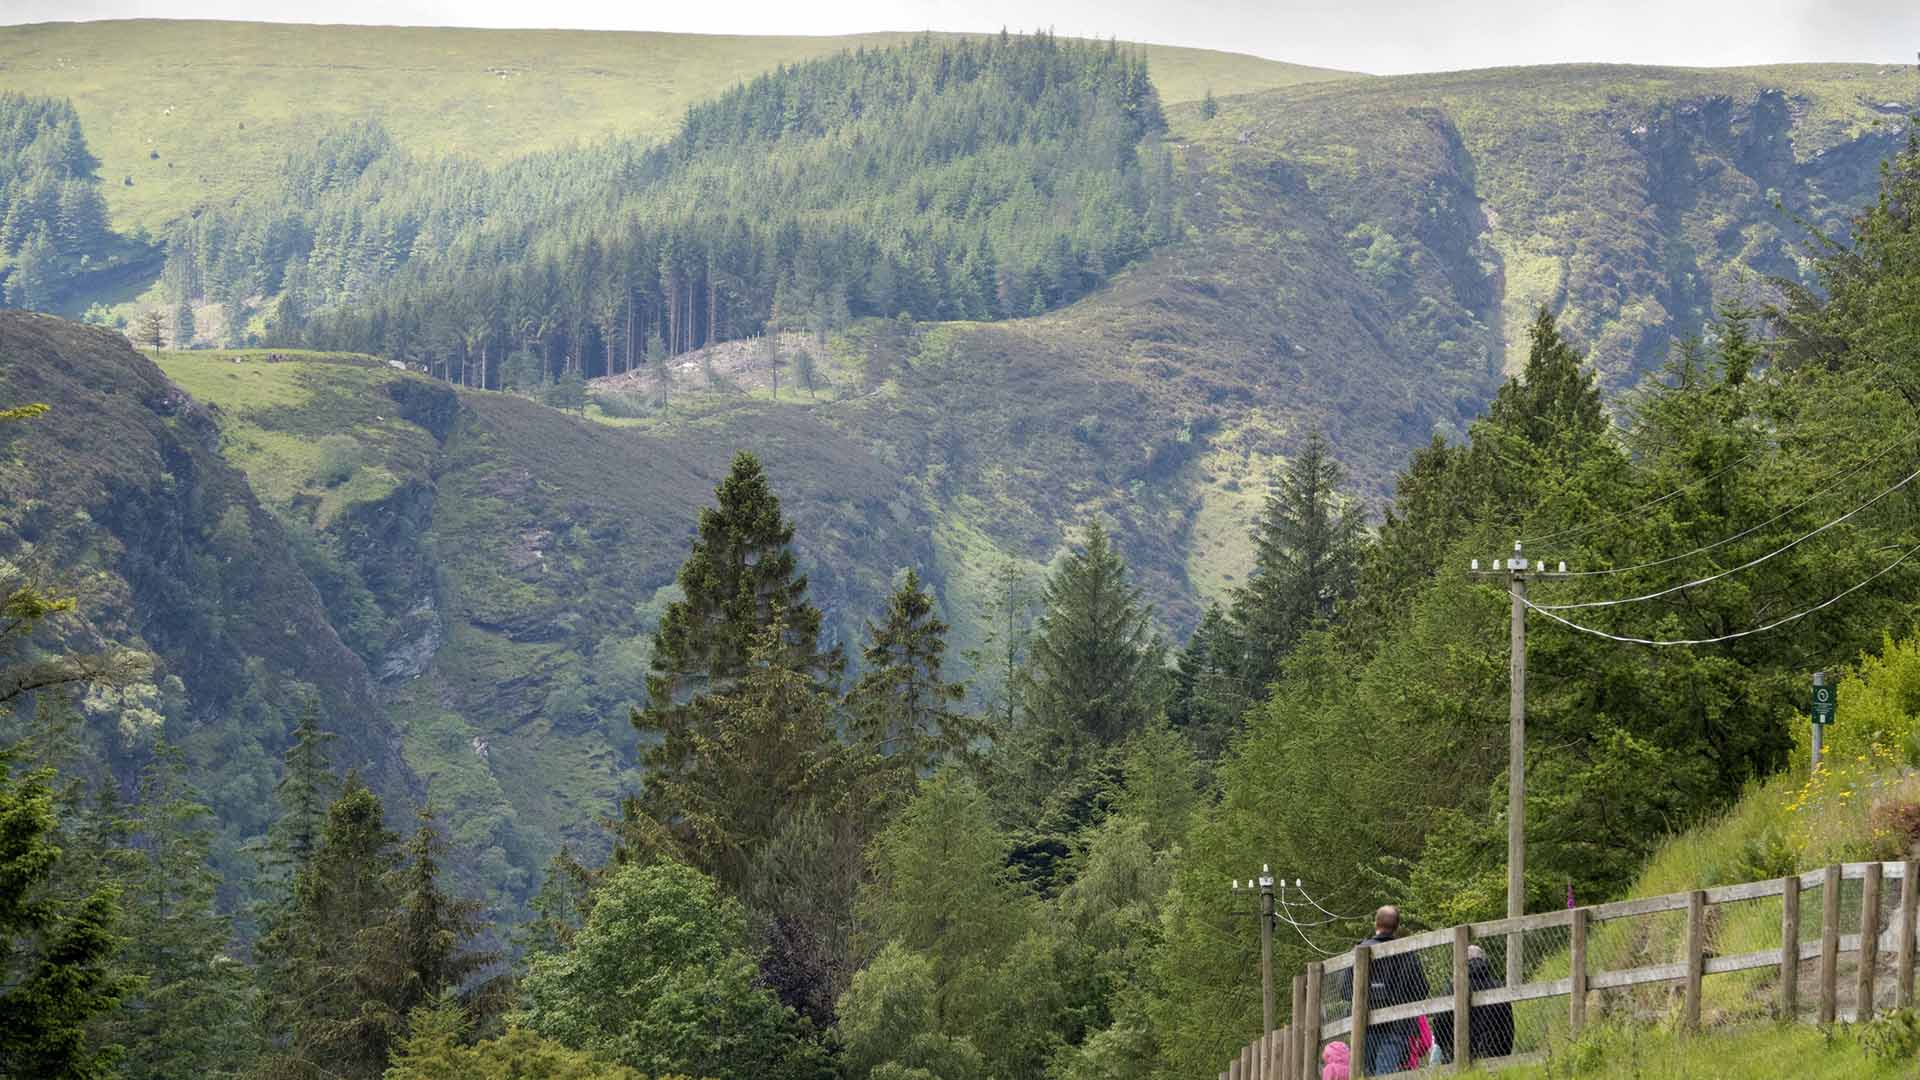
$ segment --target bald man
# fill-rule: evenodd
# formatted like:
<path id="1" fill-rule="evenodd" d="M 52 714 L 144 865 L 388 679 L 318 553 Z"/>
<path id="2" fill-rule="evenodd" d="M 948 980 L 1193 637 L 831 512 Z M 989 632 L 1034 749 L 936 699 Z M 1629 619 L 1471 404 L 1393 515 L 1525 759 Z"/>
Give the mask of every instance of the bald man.
<path id="1" fill-rule="evenodd" d="M 1423 1000 L 1430 996 L 1429 985 L 1415 955 L 1410 952 L 1374 960 L 1370 964 L 1369 1008 L 1376 1011 L 1396 1005 Z M 1381 1024 L 1370 1024 L 1366 1032 L 1364 1069 L 1367 1076 L 1387 1075 L 1407 1068 L 1417 1024 L 1417 1019 L 1404 1019 Z M 1394 940 L 1400 925 L 1400 913 L 1397 907 L 1388 904 L 1376 910 L 1373 935 L 1365 939 L 1362 944 L 1377 945 Z M 1352 1001 L 1351 972 L 1350 968 L 1343 976 L 1343 996 Z"/>

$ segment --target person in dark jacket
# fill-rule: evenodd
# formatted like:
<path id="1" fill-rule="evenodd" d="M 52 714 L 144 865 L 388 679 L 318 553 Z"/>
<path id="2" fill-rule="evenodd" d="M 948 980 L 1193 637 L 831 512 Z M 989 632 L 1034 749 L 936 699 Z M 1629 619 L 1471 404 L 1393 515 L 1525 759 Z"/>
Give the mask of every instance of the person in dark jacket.
<path id="1" fill-rule="evenodd" d="M 1472 1006 L 1469 1011 L 1469 1049 L 1473 1060 L 1507 1056 L 1513 1052 L 1514 1024 L 1511 1004 Z M 1467 972 L 1470 991 L 1476 992 L 1498 988 L 1505 984 L 1477 945 L 1468 948 Z M 1455 1060 L 1453 1013 L 1449 1011 L 1432 1017 L 1435 1038 L 1448 1060 Z M 1450 978 L 1442 991 L 1442 995 L 1452 994 L 1453 986 Z"/>
<path id="2" fill-rule="evenodd" d="M 1429 985 L 1417 957 L 1410 952 L 1371 960 L 1367 1001 L 1372 1011 L 1426 999 L 1429 995 Z M 1384 1075 L 1405 1070 L 1418 1020 L 1410 1018 L 1381 1024 L 1369 1024 L 1366 1030 L 1364 1076 Z M 1382 906 L 1375 914 L 1375 933 L 1361 944 L 1377 945 L 1394 940 L 1401 918 L 1397 907 Z M 1352 972 L 1349 968 L 1342 977 L 1342 997 L 1352 1001 Z"/>

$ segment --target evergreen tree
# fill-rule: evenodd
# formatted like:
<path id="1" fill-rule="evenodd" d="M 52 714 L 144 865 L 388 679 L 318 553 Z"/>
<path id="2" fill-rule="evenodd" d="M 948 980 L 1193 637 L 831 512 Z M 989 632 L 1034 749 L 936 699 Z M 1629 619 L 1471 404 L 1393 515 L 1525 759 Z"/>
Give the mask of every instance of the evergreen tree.
<path id="1" fill-rule="evenodd" d="M 16 773 L 14 752 L 0 750 L 0 1076 L 77 1080 L 109 1077 L 121 1047 L 98 1044 L 91 1031 L 137 982 L 120 973 L 114 960 L 122 942 L 116 932 L 122 917 L 119 889 L 106 884 L 77 897 L 54 896 L 48 889 L 62 855 L 56 840 L 57 817 L 50 769 Z"/>
<path id="2" fill-rule="evenodd" d="M 331 807 L 318 845 L 294 879 L 291 901 L 270 922 L 255 949 L 261 960 L 263 1026 L 268 1048 L 254 1071 L 260 1076 L 298 1078 L 341 1077 L 370 1080 L 384 1071 L 391 1032 L 379 1010 L 367 1010 L 367 940 L 391 915 L 395 905 L 392 849 L 397 839 L 384 827 L 380 800 L 351 773 Z"/>
<path id="3" fill-rule="evenodd" d="M 328 820 L 328 809 L 340 784 L 329 766 L 327 746 L 336 736 L 319 728 L 319 702 L 309 696 L 292 731 L 285 755 L 282 775 L 275 789 L 281 813 L 269 831 L 264 868 L 287 889 L 318 848 Z"/>
<path id="4" fill-rule="evenodd" d="M 908 570 L 889 599 L 884 624 L 867 624 L 869 642 L 863 653 L 866 671 L 849 697 L 851 730 L 857 750 L 868 759 L 869 768 L 880 766 L 895 778 L 888 784 L 894 791 L 910 790 L 915 781 L 944 760 L 966 758 L 984 726 L 953 707 L 967 696 L 962 684 L 945 682 L 942 674 L 948 627 L 934 612 L 934 601 L 913 569 Z"/>
<path id="5" fill-rule="evenodd" d="M 1362 532 L 1360 509 L 1341 492 L 1342 472 L 1325 437 L 1317 430 L 1310 433 L 1269 493 L 1262 517 L 1254 533 L 1255 565 L 1247 584 L 1234 595 L 1232 621 L 1240 640 L 1245 664 L 1241 674 L 1253 695 L 1276 677 L 1281 663 L 1302 635 L 1334 614 L 1338 606 L 1355 593 Z"/>
<path id="6" fill-rule="evenodd" d="M 1504 384 L 1487 410 L 1486 422 L 1513 432 L 1535 446 L 1546 447 L 1558 441 L 1576 441 L 1603 430 L 1607 424 L 1599 387 L 1571 343 L 1564 338 L 1550 310 L 1541 305 L 1529 330 L 1529 354 L 1520 378 Z"/>
<path id="7" fill-rule="evenodd" d="M 1080 763 L 1090 747 L 1116 744 L 1148 719 L 1161 703 L 1163 647 L 1150 631 L 1151 613 L 1103 527 L 1096 522 L 1088 526 L 1084 546 L 1065 561 L 1046 583 L 1043 612 L 1032 648 L 1028 695 L 1032 723 L 1043 740 L 1040 756 L 1055 766 Z"/>
<path id="8" fill-rule="evenodd" d="M 176 304 L 172 314 L 171 339 L 174 348 L 183 350 L 191 347 L 195 334 L 195 321 L 192 306 L 183 299 Z"/>
<path id="9" fill-rule="evenodd" d="M 1210 87 L 1205 90 L 1199 109 L 1202 120 L 1209 121 L 1219 113 L 1219 107 Z"/>
<path id="10" fill-rule="evenodd" d="M 56 253 L 43 224 L 32 232 L 19 251 L 11 274 L 8 279 L 8 300 L 13 307 L 32 310 L 46 310 L 52 306 L 57 276 Z"/>
<path id="11" fill-rule="evenodd" d="M 187 785 L 184 761 L 173 748 L 161 743 L 142 775 L 128 843 L 112 866 L 125 881 L 128 922 L 138 930 L 128 938 L 119 963 L 141 981 L 107 1025 L 110 1041 L 127 1048 L 119 1072 L 130 1080 L 236 1076 L 257 1050 L 248 1018 L 253 1005 L 252 972 L 232 955 L 233 920 L 217 911 L 219 876 L 208 861 L 216 831 L 212 813 Z"/>
<path id="12" fill-rule="evenodd" d="M 696 539 L 676 578 L 684 597 L 670 604 L 655 635 L 646 711 L 636 713 L 635 722 L 643 732 L 662 732 L 669 715 L 697 695 L 724 691 L 745 673 L 754 640 L 776 621 L 784 625 L 780 665 L 822 679 L 834 677 L 842 666 L 838 649 L 822 652 L 817 643 L 822 616 L 806 600 L 806 577 L 798 573 L 791 547 L 793 532 L 757 458 L 742 451 L 716 492 L 718 506 L 701 511 Z"/>
<path id="13" fill-rule="evenodd" d="M 167 343 L 166 334 L 168 318 L 159 308 L 151 308 L 136 316 L 133 332 L 133 343 L 137 346 L 143 346 L 151 350 L 156 354 Z"/>
<path id="14" fill-rule="evenodd" d="M 646 709 L 633 711 L 631 719 L 644 738 L 658 739 L 644 754 L 649 777 L 643 794 L 623 804 L 623 842 L 627 848 L 679 853 L 735 884 L 753 843 L 769 834 L 756 809 L 726 805 L 727 798 L 776 799 L 782 791 L 719 792 L 709 786 L 714 777 L 781 767 L 734 735 L 733 705 L 754 711 L 750 721 L 784 733 L 785 745 L 804 747 L 804 756 L 793 764 L 807 776 L 825 751 L 817 736 L 826 730 L 821 680 L 837 678 L 842 666 L 838 648 L 823 652 L 818 645 L 821 614 L 805 601 L 806 577 L 797 573 L 791 546 L 793 532 L 756 458 L 742 452 L 717 491 L 718 506 L 701 512 L 696 539 L 677 579 L 684 596 L 670 604 L 655 635 Z M 742 692 L 751 673 L 753 686 L 733 703 L 720 700 Z"/>
<path id="15" fill-rule="evenodd" d="M 461 990 L 475 974 L 495 962 L 495 955 L 469 947 L 480 928 L 480 903 L 447 895 L 441 880 L 446 844 L 435 827 L 430 810 L 420 811 L 420 824 L 406 846 L 402 864 L 389 872 L 388 892 L 397 899 L 384 921 L 368 930 L 357 945 L 365 952 L 356 969 L 357 988 L 363 999 L 362 1014 L 369 1028 L 369 1038 L 382 1043 L 377 1052 L 383 1061 L 404 1036 L 408 1017 L 446 992 Z"/>
<path id="16" fill-rule="evenodd" d="M 785 666 L 792 656 L 791 637 L 777 614 L 752 645 L 747 668 L 727 692 L 705 694 L 671 713 L 675 724 L 665 730 L 665 741 L 647 756 L 651 767 L 643 796 L 630 802 L 625 834 L 635 846 L 680 858 L 716 878 L 737 896 L 747 887 L 752 857 L 779 834 L 787 818 L 808 806 L 837 806 L 845 781 L 841 750 L 832 733 L 832 700 L 808 674 Z"/>
<path id="17" fill-rule="evenodd" d="M 1257 689 L 1246 679 L 1240 638 L 1219 604 L 1210 604 L 1185 647 L 1178 653 L 1173 671 L 1168 720 L 1185 734 L 1205 759 L 1212 760 L 1224 752 L 1237 725 L 1240 714 L 1255 701 Z"/>

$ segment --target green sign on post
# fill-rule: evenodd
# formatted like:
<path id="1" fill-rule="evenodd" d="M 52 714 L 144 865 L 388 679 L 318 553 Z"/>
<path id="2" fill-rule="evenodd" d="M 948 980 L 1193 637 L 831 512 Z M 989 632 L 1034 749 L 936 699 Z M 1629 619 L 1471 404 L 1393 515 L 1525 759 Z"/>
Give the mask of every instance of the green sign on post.
<path id="1" fill-rule="evenodd" d="M 1816 685 L 1813 690 L 1811 718 L 1813 723 L 1819 725 L 1831 725 L 1834 721 L 1836 706 L 1836 698 L 1833 686 Z"/>

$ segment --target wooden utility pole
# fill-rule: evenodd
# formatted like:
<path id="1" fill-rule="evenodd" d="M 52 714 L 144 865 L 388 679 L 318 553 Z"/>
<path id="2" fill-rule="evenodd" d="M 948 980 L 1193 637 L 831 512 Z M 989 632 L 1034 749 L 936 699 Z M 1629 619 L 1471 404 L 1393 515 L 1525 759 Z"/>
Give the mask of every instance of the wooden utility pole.
<path id="1" fill-rule="evenodd" d="M 1264 865 L 1257 880 L 1249 880 L 1244 885 L 1236 879 L 1231 890 L 1237 893 L 1258 887 L 1260 898 L 1259 918 L 1260 922 L 1263 1022 L 1262 1035 L 1274 1032 L 1276 1025 L 1276 1009 L 1274 980 L 1272 962 L 1272 936 L 1275 919 L 1275 880 L 1268 865 Z"/>
<path id="2" fill-rule="evenodd" d="M 1510 640 L 1510 682 L 1508 878 L 1507 916 L 1514 919 L 1525 914 L 1525 789 L 1526 585 L 1529 580 L 1568 577 L 1563 561 L 1557 571 L 1549 572 L 1543 561 L 1532 567 L 1523 555 L 1521 542 L 1515 542 L 1511 558 L 1494 560 L 1491 567 L 1483 571 L 1478 560 L 1473 560 L 1470 572 L 1479 577 L 1505 578 L 1511 599 Z M 1513 988 L 1522 982 L 1523 936 L 1517 933 L 1508 938 L 1505 985 Z"/>

